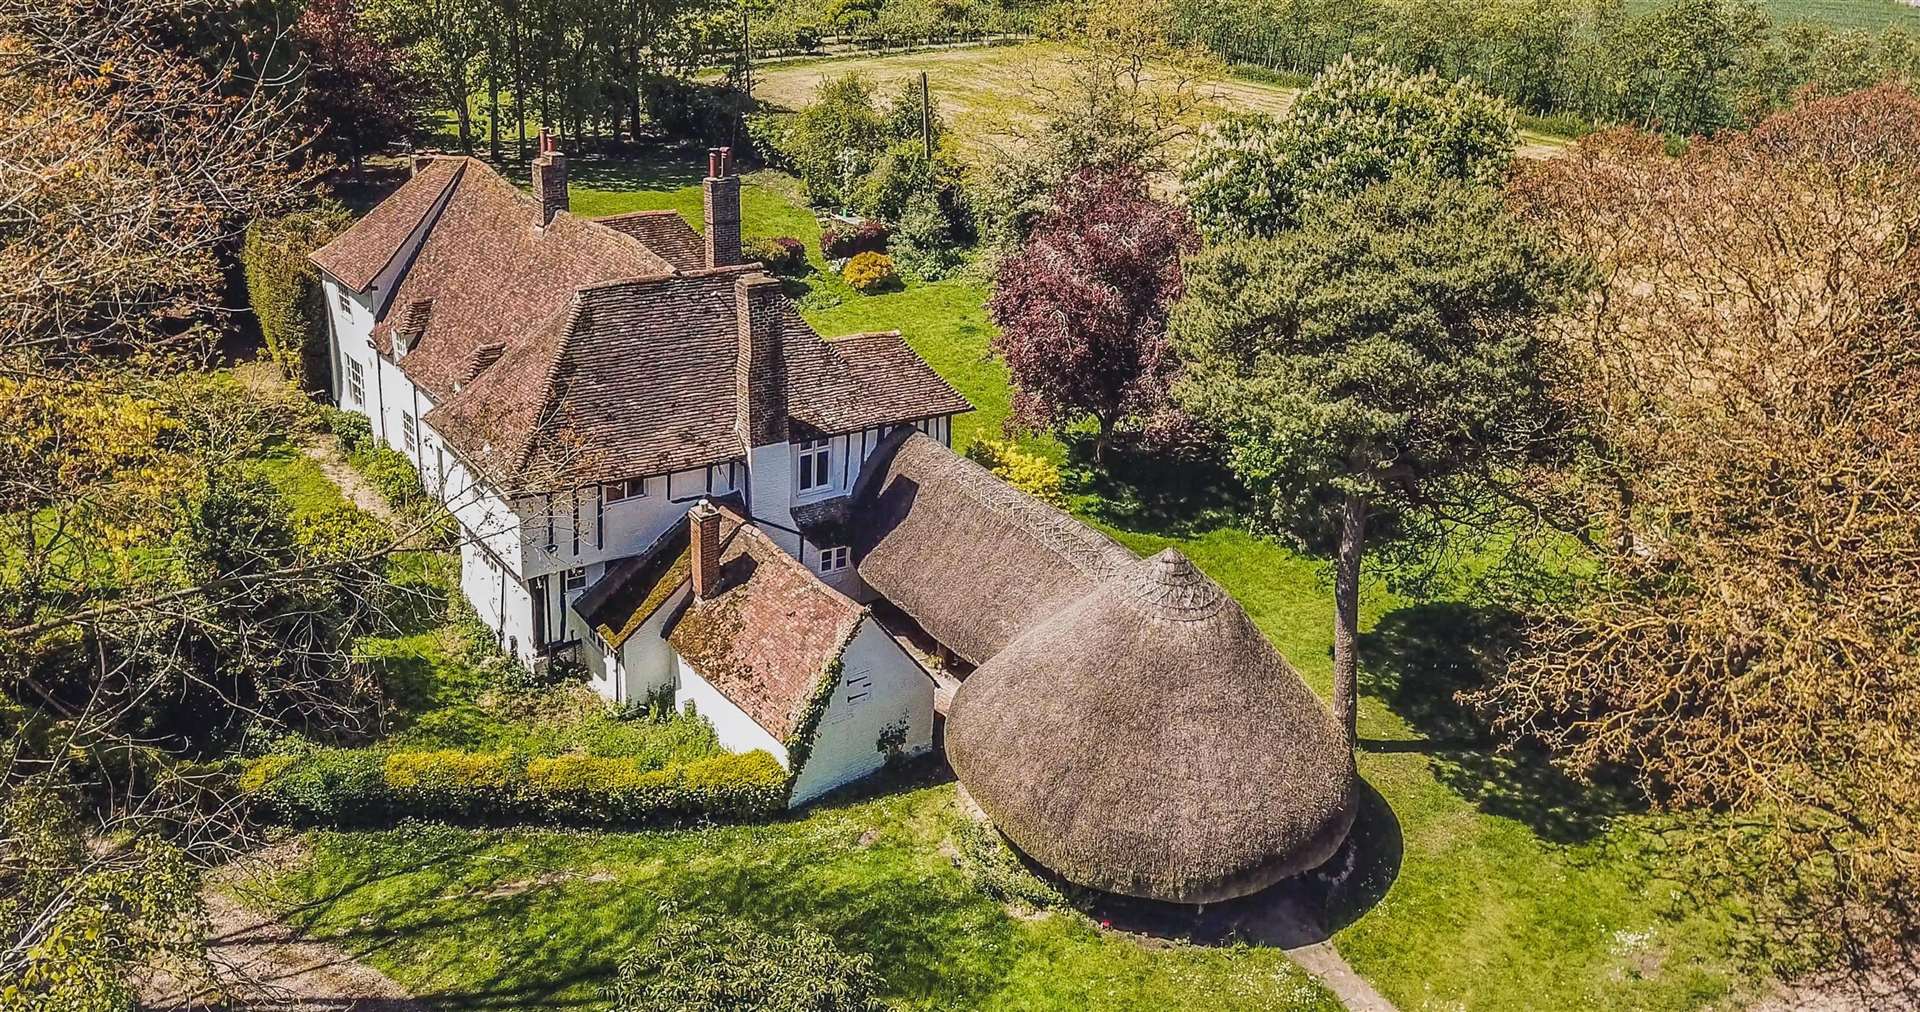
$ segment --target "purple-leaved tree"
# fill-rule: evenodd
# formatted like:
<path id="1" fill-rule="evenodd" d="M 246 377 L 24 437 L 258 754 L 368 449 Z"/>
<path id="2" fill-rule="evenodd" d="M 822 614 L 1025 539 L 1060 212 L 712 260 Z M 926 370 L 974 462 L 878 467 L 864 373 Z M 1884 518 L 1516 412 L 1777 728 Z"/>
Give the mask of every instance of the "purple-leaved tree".
<path id="1" fill-rule="evenodd" d="M 1066 180 L 1024 245 L 1000 265 L 988 310 L 1000 330 L 992 349 L 1008 363 L 1015 387 L 1015 418 L 1024 424 L 1057 428 L 1091 415 L 1099 426 L 1094 448 L 1095 462 L 1102 463 L 1116 427 L 1123 419 L 1144 414 L 1163 402 L 1175 362 L 1165 334 L 1169 309 L 1184 291 L 1181 256 L 1198 248 L 1198 237 L 1184 209 L 1153 199 L 1140 172 L 1128 166 L 1085 169 Z"/>

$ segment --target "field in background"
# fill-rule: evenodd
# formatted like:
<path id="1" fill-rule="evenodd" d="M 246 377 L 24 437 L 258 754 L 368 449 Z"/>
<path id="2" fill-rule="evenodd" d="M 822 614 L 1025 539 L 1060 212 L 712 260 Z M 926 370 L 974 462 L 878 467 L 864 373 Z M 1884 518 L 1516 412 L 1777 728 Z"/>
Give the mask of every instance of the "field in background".
<path id="1" fill-rule="evenodd" d="M 1037 123 L 1037 90 L 1056 86 L 1064 77 L 1063 48 L 1045 43 L 932 51 L 886 55 L 837 57 L 773 64 L 755 70 L 754 95 L 761 103 L 791 111 L 809 103 L 821 81 L 856 71 L 879 83 L 882 98 L 890 97 L 904 82 L 928 73 L 929 87 L 964 154 L 975 162 L 989 161 L 1017 128 Z M 1232 112 L 1284 113 L 1300 90 L 1296 87 L 1230 77 L 1206 86 L 1210 115 Z M 1547 155 L 1565 141 L 1543 134 L 1523 131 L 1523 155 Z"/>
<path id="2" fill-rule="evenodd" d="M 1920 33 L 1920 6 L 1903 0 L 1762 0 L 1762 6 L 1771 17 L 1780 22 L 1799 20 L 1826 23 L 1840 28 L 1876 31 L 1892 26 L 1899 26 L 1911 32 Z"/>

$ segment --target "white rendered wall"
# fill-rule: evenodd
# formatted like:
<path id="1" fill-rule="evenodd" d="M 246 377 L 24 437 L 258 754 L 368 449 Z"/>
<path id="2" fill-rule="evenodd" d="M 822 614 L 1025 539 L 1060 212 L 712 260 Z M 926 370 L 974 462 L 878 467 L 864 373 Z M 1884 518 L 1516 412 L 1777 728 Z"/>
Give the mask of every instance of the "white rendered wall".
<path id="1" fill-rule="evenodd" d="M 737 753 L 761 749 L 769 751 L 784 767 L 788 762 L 785 746 L 702 677 L 676 653 L 673 657 L 677 680 L 675 707 L 683 712 L 691 702 L 696 712 L 712 724 L 721 745 L 729 751 Z"/>
<path id="2" fill-rule="evenodd" d="M 607 501 L 603 486 L 591 486 L 578 490 L 518 497 L 517 504 L 524 532 L 524 543 L 515 550 L 523 561 L 523 574 L 531 576 L 634 556 L 649 547 L 672 525 L 684 522 L 685 513 L 703 497 L 725 495 L 735 490 L 735 477 L 742 477 L 741 468 L 728 462 L 717 465 L 644 478 L 646 495 L 619 501 Z"/>
<path id="3" fill-rule="evenodd" d="M 879 771 L 887 758 L 876 746 L 883 729 L 895 721 L 907 722 L 903 752 L 913 754 L 931 749 L 933 724 L 933 684 L 929 675 L 869 616 L 865 619 L 844 653 L 841 680 L 820 722 L 811 753 L 795 781 L 791 804 L 797 807 L 831 790 Z"/>
<path id="4" fill-rule="evenodd" d="M 801 540 L 795 530 L 791 512 L 795 479 L 793 444 L 770 444 L 751 449 L 747 462 L 748 476 L 746 493 L 751 514 L 755 519 L 768 521 L 760 527 L 773 541 L 789 554 L 799 557 Z"/>

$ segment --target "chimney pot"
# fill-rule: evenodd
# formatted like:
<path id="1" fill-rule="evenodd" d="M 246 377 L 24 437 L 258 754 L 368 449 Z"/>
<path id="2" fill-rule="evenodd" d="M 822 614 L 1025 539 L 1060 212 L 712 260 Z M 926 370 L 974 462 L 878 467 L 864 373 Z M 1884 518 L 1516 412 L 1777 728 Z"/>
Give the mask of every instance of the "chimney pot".
<path id="1" fill-rule="evenodd" d="M 544 228 L 558 212 L 570 210 L 566 159 L 552 136 L 544 127 L 539 136 L 539 155 L 533 160 L 531 175 L 532 187 L 539 206 L 539 226 Z"/>
<path id="2" fill-rule="evenodd" d="M 719 581 L 721 537 L 720 512 L 709 499 L 702 499 L 689 512 L 691 572 L 690 577 L 693 595 L 697 599 L 704 599 L 717 590 Z"/>
<path id="3" fill-rule="evenodd" d="M 709 268 L 736 265 L 743 262 L 742 249 L 740 182 L 733 169 L 730 148 L 720 147 L 709 150 L 709 176 L 703 181 L 705 228 L 705 262 Z"/>

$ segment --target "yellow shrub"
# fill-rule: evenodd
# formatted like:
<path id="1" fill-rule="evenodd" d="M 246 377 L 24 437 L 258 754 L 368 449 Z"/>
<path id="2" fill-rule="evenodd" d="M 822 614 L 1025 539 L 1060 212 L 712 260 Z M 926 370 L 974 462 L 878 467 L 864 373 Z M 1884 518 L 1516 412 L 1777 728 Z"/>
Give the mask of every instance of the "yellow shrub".
<path id="1" fill-rule="evenodd" d="M 281 774 L 296 761 L 296 757 L 290 755 L 278 754 L 263 756 L 251 763 L 241 775 L 238 782 L 240 789 L 246 793 L 256 793 Z"/>
<path id="2" fill-rule="evenodd" d="M 1062 508 L 1066 506 L 1063 478 L 1058 467 L 1047 458 L 1019 449 L 1012 441 L 976 439 L 967 447 L 966 456 L 986 467 L 1015 488 L 1043 502 Z"/>
<path id="3" fill-rule="evenodd" d="M 898 279 L 897 269 L 891 257 L 886 254 L 868 251 L 860 253 L 850 259 L 843 270 L 843 277 L 855 290 L 865 294 L 885 289 L 897 283 Z"/>
<path id="4" fill-rule="evenodd" d="M 426 790 L 469 787 L 504 788 L 510 782 L 511 772 L 511 753 L 483 753 L 454 750 L 394 753 L 385 758 L 384 773 L 387 786 L 397 790 L 417 789 Z"/>
<path id="5" fill-rule="evenodd" d="M 580 755 L 563 755 L 550 758 L 535 758 L 528 763 L 526 774 L 528 784 L 536 790 L 552 792 L 585 791 L 626 791 L 668 786 L 675 777 L 671 770 L 643 770 L 634 760 Z"/>

